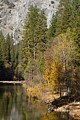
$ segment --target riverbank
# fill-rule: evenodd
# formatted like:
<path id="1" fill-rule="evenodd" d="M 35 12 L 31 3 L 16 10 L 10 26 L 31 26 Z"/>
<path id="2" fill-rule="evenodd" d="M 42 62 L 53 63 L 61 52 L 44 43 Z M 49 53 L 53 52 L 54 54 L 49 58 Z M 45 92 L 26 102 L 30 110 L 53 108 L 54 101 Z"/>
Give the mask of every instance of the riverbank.
<path id="1" fill-rule="evenodd" d="M 24 85 L 26 89 L 27 93 L 28 97 L 31 98 L 36 98 L 41 100 L 41 102 L 46 104 L 48 108 L 48 112 L 54 112 L 52 111 L 62 112 L 67 113 L 65 112 L 70 113 L 68 114 L 76 120 L 80 120 L 80 101 L 78 102 L 72 102 L 68 103 L 67 98 L 64 99 L 65 100 L 64 102 L 63 99 L 60 99 L 60 98 L 59 94 L 53 94 L 52 91 L 49 91 L 51 90 L 46 87 L 44 90 L 44 86 L 41 85 L 40 87 L 40 85 L 35 87 L 27 86 L 27 89 L 26 86 L 27 85 Z M 58 101 L 57 103 L 55 102 Z M 63 101 L 63 102 L 62 104 L 62 100 Z"/>
<path id="2" fill-rule="evenodd" d="M 70 103 L 68 105 L 64 105 L 56 109 L 55 110 L 55 111 L 62 112 L 68 112 L 70 116 L 71 116 L 77 120 L 80 120 L 80 102 L 74 102 Z"/>
<path id="3" fill-rule="evenodd" d="M 47 105 L 48 103 L 48 112 L 52 112 L 55 111 L 60 112 L 67 113 L 76 120 L 80 120 L 80 101 L 78 102 L 64 103 L 66 104 L 60 103 L 58 104 L 64 104 L 58 107 L 56 103 L 53 105 L 53 104 L 56 100 L 60 99 L 58 95 L 57 96 L 55 95 L 50 95 L 50 93 L 46 95 L 42 98 L 44 98 L 44 103 L 45 101 Z M 57 107 L 56 108 L 56 106 L 57 106 Z"/>
<path id="4" fill-rule="evenodd" d="M 62 102 L 63 105 L 59 106 L 59 108 L 55 103 L 53 106 L 54 101 L 58 100 L 59 98 L 60 100 L 59 95 L 51 95 L 51 93 L 47 93 L 46 96 L 45 94 L 42 100 L 47 103 L 45 104 L 48 104 L 48 112 L 52 112 L 55 111 L 60 112 L 67 113 L 76 120 L 80 120 L 80 101 L 78 102 L 73 102 L 69 103 L 65 104 L 67 103 L 63 104 Z M 56 106 L 57 106 L 57 107 L 53 107 Z"/>

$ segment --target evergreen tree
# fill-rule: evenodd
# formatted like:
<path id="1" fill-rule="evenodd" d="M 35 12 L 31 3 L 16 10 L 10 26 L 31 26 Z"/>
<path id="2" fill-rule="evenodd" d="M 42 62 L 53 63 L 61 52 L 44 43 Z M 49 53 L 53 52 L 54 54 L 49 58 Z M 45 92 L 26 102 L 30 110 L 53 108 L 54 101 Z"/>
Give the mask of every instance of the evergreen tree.
<path id="1" fill-rule="evenodd" d="M 80 21 L 79 23 L 80 19 L 80 0 L 72 0 L 72 9 L 71 22 L 70 21 L 71 28 L 73 32 L 74 35 L 74 31 L 76 33 L 77 37 L 78 38 L 74 39 L 75 43 L 76 48 L 77 47 L 76 51 L 78 52 L 76 62 L 77 65 L 80 65 Z"/>
<path id="2" fill-rule="evenodd" d="M 56 32 L 56 26 L 57 20 L 57 16 L 53 14 L 50 27 L 49 26 L 48 34 L 50 37 L 54 37 Z"/>
<path id="3" fill-rule="evenodd" d="M 9 64 L 11 61 L 11 53 L 10 55 L 11 47 L 11 39 L 9 34 L 8 33 L 6 40 L 6 52 L 7 58 L 6 59 Z"/>
<path id="4" fill-rule="evenodd" d="M 1 31 L 0 32 L 0 55 L 3 62 L 5 62 L 6 56 L 5 47 L 6 49 L 5 43 L 5 39 Z"/>
<path id="5" fill-rule="evenodd" d="M 23 37 L 23 41 L 24 39 L 23 44 L 23 51 L 24 55 L 23 58 L 24 56 L 24 61 L 26 61 L 26 64 L 29 58 L 34 58 L 35 60 L 36 54 L 36 30 L 37 20 L 38 14 L 38 10 L 36 6 L 35 7 L 31 6 L 29 9 L 28 18 L 27 18 L 24 26 Z"/>
<path id="6" fill-rule="evenodd" d="M 0 31 L 0 80 L 4 80 L 4 76 L 5 78 L 4 74 L 5 70 L 4 66 L 5 60 L 5 39 L 2 33 L 2 31 Z"/>
<path id="7" fill-rule="evenodd" d="M 7 62 L 13 64 L 14 63 L 15 55 L 14 56 L 15 52 L 14 54 L 14 48 L 13 41 L 10 35 L 8 33 L 6 40 L 6 58 Z"/>
<path id="8" fill-rule="evenodd" d="M 21 79 L 23 80 L 24 79 L 23 76 L 23 70 L 24 72 L 23 67 L 23 62 L 22 55 L 23 57 L 22 52 L 23 54 L 22 49 L 22 41 L 19 42 L 19 43 L 15 45 L 15 78 L 16 76 L 15 80 L 16 79 L 22 80 Z"/>
<path id="9" fill-rule="evenodd" d="M 57 23 L 57 25 L 56 30 L 57 28 L 56 33 L 57 34 L 58 34 L 66 32 L 67 28 L 71 26 L 69 25 L 70 23 L 71 9 L 71 1 L 68 0 L 64 1 L 66 0 L 61 0 L 59 6 L 58 10 L 56 14 L 57 14 L 57 20 L 58 18 Z"/>
<path id="10" fill-rule="evenodd" d="M 41 11 L 35 6 L 30 6 L 28 14 L 28 18 L 27 16 L 25 24 L 24 26 L 23 37 L 23 49 L 22 47 L 23 51 L 23 63 L 26 70 L 27 70 L 27 66 L 29 68 L 31 62 L 31 65 L 33 61 L 35 61 L 39 56 L 40 58 L 40 54 L 42 57 L 42 52 L 43 54 L 46 48 L 47 38 L 47 21 L 43 10 Z"/>
<path id="11" fill-rule="evenodd" d="M 47 20 L 45 15 L 44 10 L 41 10 L 39 13 L 39 15 L 37 25 L 37 44 L 36 45 L 38 57 L 39 57 L 40 53 L 43 54 L 46 49 L 46 45 L 48 41 L 47 36 Z"/>

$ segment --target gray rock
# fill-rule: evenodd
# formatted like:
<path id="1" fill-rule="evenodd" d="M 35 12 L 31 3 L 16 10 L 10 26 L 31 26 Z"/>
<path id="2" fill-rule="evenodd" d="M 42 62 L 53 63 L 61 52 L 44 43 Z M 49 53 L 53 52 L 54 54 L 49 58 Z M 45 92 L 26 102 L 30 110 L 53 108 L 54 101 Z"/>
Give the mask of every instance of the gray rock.
<path id="1" fill-rule="evenodd" d="M 45 10 L 45 13 L 47 17 L 47 24 L 49 28 L 51 17 L 52 19 L 52 14 L 56 12 L 57 7 L 59 3 L 59 0 L 0 0 L 0 31 L 1 29 L 6 37 L 7 33 L 13 34 L 12 35 L 14 40 L 17 41 L 21 40 L 22 36 L 21 38 L 21 35 L 23 28 L 25 18 L 28 11 L 29 6 L 32 4 L 34 5 L 35 4 L 40 8 Z"/>

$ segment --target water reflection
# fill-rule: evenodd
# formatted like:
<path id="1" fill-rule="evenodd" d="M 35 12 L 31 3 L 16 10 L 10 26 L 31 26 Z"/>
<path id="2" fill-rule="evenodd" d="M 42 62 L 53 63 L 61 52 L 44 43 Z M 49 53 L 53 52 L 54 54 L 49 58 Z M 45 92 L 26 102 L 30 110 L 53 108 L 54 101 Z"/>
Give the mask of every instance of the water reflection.
<path id="1" fill-rule="evenodd" d="M 49 113 L 47 112 L 47 108 L 41 103 L 39 103 L 41 102 L 36 100 L 34 101 L 33 99 L 31 100 L 28 99 L 24 92 L 23 88 L 21 86 L 17 85 L 18 86 L 12 85 L 7 85 L 5 86 L 1 86 L 0 89 L 0 120 L 73 120 L 73 118 L 72 118 L 65 113 L 64 114 L 62 113 L 55 113 L 57 112 Z"/>

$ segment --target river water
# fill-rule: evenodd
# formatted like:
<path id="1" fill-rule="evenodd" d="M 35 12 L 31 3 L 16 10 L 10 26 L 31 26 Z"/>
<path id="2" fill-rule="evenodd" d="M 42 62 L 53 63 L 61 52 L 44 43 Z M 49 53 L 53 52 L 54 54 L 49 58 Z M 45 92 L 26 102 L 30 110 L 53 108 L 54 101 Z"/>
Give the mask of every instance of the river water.
<path id="1" fill-rule="evenodd" d="M 38 100 L 31 99 L 33 100 L 28 99 L 28 98 L 25 93 L 23 88 L 21 87 L 23 86 L 17 85 L 0 85 L 0 120 L 74 120 L 74 119 L 70 117 L 67 113 L 59 113 L 55 112 L 49 113 L 48 112 L 46 105 L 43 104 Z"/>

